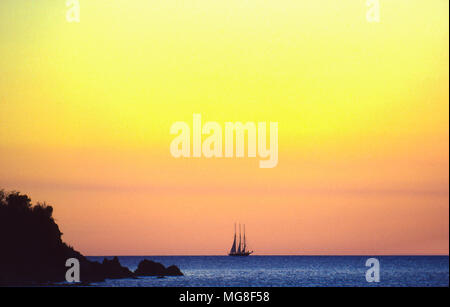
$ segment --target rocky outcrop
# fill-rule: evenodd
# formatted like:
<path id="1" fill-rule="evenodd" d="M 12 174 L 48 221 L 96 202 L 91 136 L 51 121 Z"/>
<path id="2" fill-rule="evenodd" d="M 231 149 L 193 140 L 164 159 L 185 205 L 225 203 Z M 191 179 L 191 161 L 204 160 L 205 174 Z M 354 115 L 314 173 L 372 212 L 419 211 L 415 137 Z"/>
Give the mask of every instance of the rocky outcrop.
<path id="1" fill-rule="evenodd" d="M 134 272 L 136 276 L 182 276 L 183 274 L 177 266 L 173 265 L 170 266 L 166 268 L 165 266 L 160 263 L 145 259 L 139 263 L 138 267 Z"/>
<path id="2" fill-rule="evenodd" d="M 67 269 L 66 264 L 67 258 L 76 258 L 80 263 L 80 275 L 82 283 L 97 282 L 107 279 L 134 278 L 136 274 L 121 265 L 117 257 L 110 260 L 104 259 L 102 263 L 90 261 L 80 253 L 62 241 L 62 234 L 52 215 L 53 208 L 44 204 L 37 204 L 33 206 L 29 197 L 17 192 L 6 193 L 0 189 L 0 286 L 23 285 L 37 285 L 60 282 L 64 282 Z M 139 272 L 143 276 L 152 276 L 183 275 L 174 265 L 166 269 L 163 265 L 155 262 L 144 260 Z"/>
<path id="3" fill-rule="evenodd" d="M 123 267 L 120 263 L 117 257 L 115 257 L 111 260 L 109 260 L 105 258 L 102 263 L 102 267 L 103 273 L 104 278 L 112 279 L 125 278 L 134 278 L 134 274 L 127 267 Z"/>
<path id="4" fill-rule="evenodd" d="M 167 267 L 166 271 L 166 275 L 169 276 L 182 276 L 184 275 L 179 268 L 175 265 L 170 265 L 172 266 Z"/>

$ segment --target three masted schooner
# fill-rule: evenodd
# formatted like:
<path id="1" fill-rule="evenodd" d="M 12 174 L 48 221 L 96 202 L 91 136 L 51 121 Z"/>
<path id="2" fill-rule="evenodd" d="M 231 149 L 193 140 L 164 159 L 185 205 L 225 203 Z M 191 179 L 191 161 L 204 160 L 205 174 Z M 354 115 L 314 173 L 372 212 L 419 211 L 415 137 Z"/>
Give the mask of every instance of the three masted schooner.
<path id="1" fill-rule="evenodd" d="M 231 256 L 248 256 L 254 252 L 252 251 L 247 250 L 246 238 L 245 231 L 245 226 L 244 224 L 243 231 L 243 239 L 242 241 L 241 230 L 241 226 L 239 223 L 239 241 L 238 245 L 237 242 L 236 223 L 235 226 L 235 230 L 233 244 L 231 249 L 228 255 Z"/>

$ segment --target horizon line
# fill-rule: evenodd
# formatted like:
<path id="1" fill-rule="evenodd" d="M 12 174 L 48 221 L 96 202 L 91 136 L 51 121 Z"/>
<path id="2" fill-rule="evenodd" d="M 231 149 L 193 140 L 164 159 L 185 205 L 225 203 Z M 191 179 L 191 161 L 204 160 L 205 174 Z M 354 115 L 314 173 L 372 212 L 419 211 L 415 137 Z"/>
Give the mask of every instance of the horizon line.
<path id="1" fill-rule="evenodd" d="M 436 256 L 444 256 L 449 257 L 449 254 L 252 254 L 252 256 L 294 256 L 317 257 L 321 256 L 326 257 L 330 256 L 333 257 L 344 257 L 348 256 L 363 257 L 377 256 L 378 257 L 407 256 L 416 256 L 420 257 L 421 256 L 425 257 Z M 193 255 L 173 254 L 159 255 L 155 254 L 151 255 L 135 255 L 113 254 L 111 255 L 83 255 L 86 257 L 170 257 L 174 256 L 181 257 L 190 257 L 207 256 L 228 257 L 228 254 L 197 254 Z"/>

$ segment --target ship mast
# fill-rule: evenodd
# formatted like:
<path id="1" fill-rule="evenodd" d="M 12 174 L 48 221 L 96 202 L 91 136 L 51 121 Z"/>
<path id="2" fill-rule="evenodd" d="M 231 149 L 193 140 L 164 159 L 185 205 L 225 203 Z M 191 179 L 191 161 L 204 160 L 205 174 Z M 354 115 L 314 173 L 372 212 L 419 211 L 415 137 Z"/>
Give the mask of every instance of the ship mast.
<path id="1" fill-rule="evenodd" d="M 243 226 L 244 233 L 243 231 L 243 249 L 242 253 L 243 251 L 245 254 L 246 248 L 246 243 L 245 228 L 245 223 Z"/>

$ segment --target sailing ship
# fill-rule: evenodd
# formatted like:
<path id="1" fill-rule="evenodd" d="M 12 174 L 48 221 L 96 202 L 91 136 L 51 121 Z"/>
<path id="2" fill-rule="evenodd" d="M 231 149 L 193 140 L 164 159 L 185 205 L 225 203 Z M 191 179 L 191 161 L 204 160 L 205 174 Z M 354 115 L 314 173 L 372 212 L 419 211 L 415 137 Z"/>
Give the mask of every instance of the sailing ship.
<path id="1" fill-rule="evenodd" d="M 245 233 L 245 225 L 243 225 L 243 236 L 242 238 L 241 231 L 241 226 L 239 223 L 239 242 L 237 243 L 236 223 L 235 228 L 233 244 L 231 249 L 228 255 L 231 256 L 248 256 L 254 252 L 252 251 L 247 250 L 246 236 Z"/>

